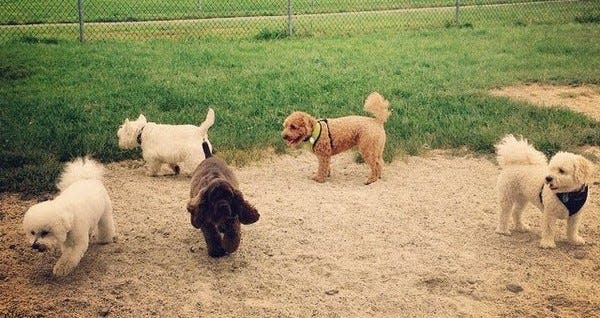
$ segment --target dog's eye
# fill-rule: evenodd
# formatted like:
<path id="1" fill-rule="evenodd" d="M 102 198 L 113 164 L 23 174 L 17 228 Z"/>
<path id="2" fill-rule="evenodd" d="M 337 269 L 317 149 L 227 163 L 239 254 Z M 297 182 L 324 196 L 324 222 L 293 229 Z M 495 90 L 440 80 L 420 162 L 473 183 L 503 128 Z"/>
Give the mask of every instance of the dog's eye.
<path id="1" fill-rule="evenodd" d="M 31 235 L 35 235 L 35 231 L 31 231 L 31 233 L 30 231 Z"/>
<path id="2" fill-rule="evenodd" d="M 560 174 L 564 174 L 566 172 L 561 168 L 559 168 L 558 171 Z"/>
<path id="3" fill-rule="evenodd" d="M 49 232 L 45 230 L 43 230 L 42 232 L 41 230 L 40 236 L 43 237 L 45 237 L 48 233 L 49 235 Z"/>
<path id="4" fill-rule="evenodd" d="M 292 125 L 294 124 L 290 125 L 291 130 L 292 129 L 296 129 L 296 125 Z"/>

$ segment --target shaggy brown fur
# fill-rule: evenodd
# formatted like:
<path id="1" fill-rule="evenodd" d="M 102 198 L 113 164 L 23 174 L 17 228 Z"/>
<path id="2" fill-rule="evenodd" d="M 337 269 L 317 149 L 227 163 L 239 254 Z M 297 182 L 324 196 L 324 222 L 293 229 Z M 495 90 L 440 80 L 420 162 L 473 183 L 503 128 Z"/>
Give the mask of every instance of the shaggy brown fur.
<path id="1" fill-rule="evenodd" d="M 187 205 L 187 209 L 191 216 L 191 225 L 202 230 L 207 246 L 209 255 L 213 257 L 220 257 L 237 250 L 239 246 L 241 237 L 240 224 L 250 224 L 258 221 L 260 216 L 256 209 L 245 200 L 239 188 L 238 182 L 232 171 L 223 160 L 215 156 L 211 156 L 209 151 L 207 158 L 200 163 L 193 173 L 191 182 L 190 199 Z"/>
<path id="2" fill-rule="evenodd" d="M 349 116 L 324 120 L 319 121 L 305 112 L 294 112 L 285 119 L 282 136 L 288 145 L 296 145 L 309 140 L 316 126 L 321 124 L 321 132 L 319 137 L 313 145 L 313 150 L 319 161 L 318 171 L 313 179 L 319 182 L 324 182 L 326 177 L 330 176 L 330 160 L 333 155 L 343 152 L 353 147 L 357 146 L 366 163 L 370 166 L 371 172 L 365 184 L 369 184 L 377 180 L 381 177 L 383 165 L 383 154 L 386 138 L 384 125 L 391 113 L 388 109 L 389 102 L 376 92 L 372 92 L 365 101 L 364 108 L 376 116 L 376 118 L 360 116 Z"/>

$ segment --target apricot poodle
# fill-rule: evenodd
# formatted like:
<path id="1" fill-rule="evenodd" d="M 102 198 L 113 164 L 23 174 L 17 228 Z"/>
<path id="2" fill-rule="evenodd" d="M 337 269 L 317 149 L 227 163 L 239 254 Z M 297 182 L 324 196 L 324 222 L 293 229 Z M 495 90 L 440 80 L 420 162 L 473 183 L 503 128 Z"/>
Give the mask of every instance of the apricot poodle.
<path id="1" fill-rule="evenodd" d="M 223 160 L 213 155 L 206 140 L 202 145 L 206 159 L 201 162 L 193 173 L 191 182 L 190 199 L 187 205 L 187 209 L 191 216 L 191 225 L 202 230 L 208 249 L 208 254 L 212 257 L 220 257 L 237 250 L 239 246 L 241 237 L 240 224 L 251 224 L 257 221 L 260 216 L 256 209 L 245 200 L 239 188 L 238 182 L 233 172 Z"/>
<path id="2" fill-rule="evenodd" d="M 391 113 L 388 109 L 389 102 L 377 92 L 373 92 L 365 99 L 364 109 L 376 117 L 352 116 L 317 120 L 312 116 L 304 112 L 296 111 L 289 115 L 284 122 L 284 128 L 281 134 L 286 143 L 290 146 L 297 145 L 307 141 L 311 142 L 313 151 L 318 158 L 319 164 L 318 170 L 313 179 L 318 182 L 324 182 L 326 177 L 330 176 L 330 161 L 332 156 L 357 146 L 366 163 L 370 166 L 371 171 L 365 184 L 369 184 L 381 178 L 383 163 L 383 153 L 386 140 L 384 125 Z"/>

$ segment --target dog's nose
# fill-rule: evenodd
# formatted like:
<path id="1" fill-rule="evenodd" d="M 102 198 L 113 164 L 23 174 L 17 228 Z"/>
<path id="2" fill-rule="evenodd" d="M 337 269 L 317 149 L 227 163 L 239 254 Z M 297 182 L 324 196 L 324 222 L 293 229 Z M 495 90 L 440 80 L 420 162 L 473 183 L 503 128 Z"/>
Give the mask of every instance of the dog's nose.
<path id="1" fill-rule="evenodd" d="M 38 242 L 34 242 L 31 246 L 32 248 L 36 250 L 40 250 L 42 247 Z"/>
<path id="2" fill-rule="evenodd" d="M 546 176 L 545 180 L 547 181 L 545 182 L 552 182 L 553 181 L 553 177 L 551 176 Z"/>

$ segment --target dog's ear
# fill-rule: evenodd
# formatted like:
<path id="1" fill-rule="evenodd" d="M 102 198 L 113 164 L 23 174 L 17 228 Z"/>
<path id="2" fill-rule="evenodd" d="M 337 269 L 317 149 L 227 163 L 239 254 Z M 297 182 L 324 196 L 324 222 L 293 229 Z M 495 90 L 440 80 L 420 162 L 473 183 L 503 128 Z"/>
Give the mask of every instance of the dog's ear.
<path id="1" fill-rule="evenodd" d="M 259 219 L 260 215 L 254 206 L 248 203 L 244 198 L 242 194 L 239 190 L 234 190 L 234 209 L 238 216 L 241 223 L 244 224 L 251 224 L 257 222 Z"/>
<path id="2" fill-rule="evenodd" d="M 303 121 L 303 124 L 308 134 L 312 133 L 314 126 L 314 124 L 312 118 L 309 116 L 304 116 L 302 117 Z"/>
<path id="3" fill-rule="evenodd" d="M 575 164 L 575 168 L 574 173 L 575 177 L 579 183 L 583 184 L 588 182 L 592 173 L 593 168 L 593 164 L 587 159 L 585 157 L 581 156 L 578 155 Z"/>
<path id="4" fill-rule="evenodd" d="M 68 234 L 71 230 L 73 223 L 73 215 L 71 214 L 62 214 L 59 219 L 60 221 L 57 225 L 58 228 L 53 228 L 52 231 L 57 238 L 61 243 L 66 241 Z"/>
<path id="5" fill-rule="evenodd" d="M 141 121 L 141 122 L 145 123 L 147 122 L 146 117 L 142 114 L 140 114 L 137 120 L 137 121 Z"/>
<path id="6" fill-rule="evenodd" d="M 196 196 L 191 198 L 188 202 L 186 207 L 188 212 L 190 213 L 190 220 L 192 225 L 196 228 L 200 228 L 199 219 L 200 221 L 200 210 L 201 196 L 201 192 L 199 192 Z"/>

